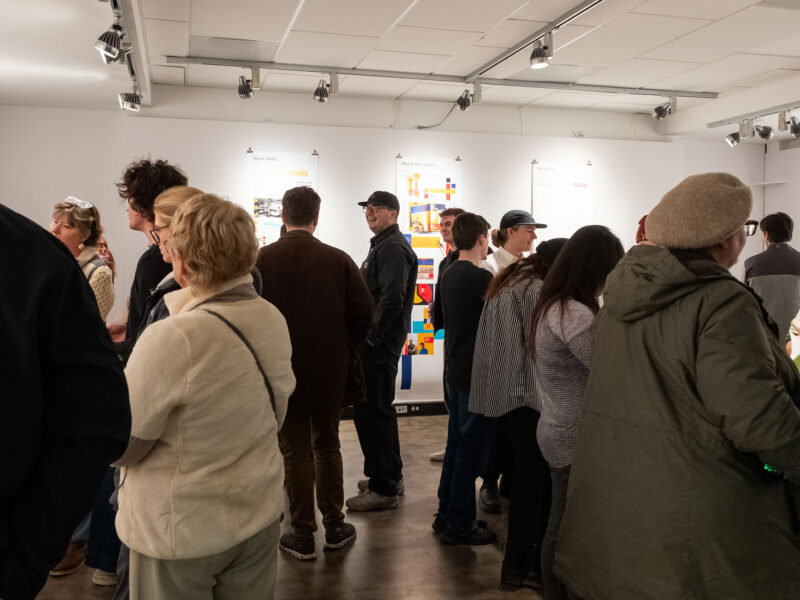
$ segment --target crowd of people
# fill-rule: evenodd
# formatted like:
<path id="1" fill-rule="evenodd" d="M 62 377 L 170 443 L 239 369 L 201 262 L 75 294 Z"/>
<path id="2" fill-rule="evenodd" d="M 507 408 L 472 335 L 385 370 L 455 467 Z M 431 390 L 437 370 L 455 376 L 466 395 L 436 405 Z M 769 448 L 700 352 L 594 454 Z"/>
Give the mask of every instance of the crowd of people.
<path id="1" fill-rule="evenodd" d="M 391 192 L 377 191 L 360 203 L 373 238 L 360 269 L 346 253 L 315 238 L 322 198 L 310 187 L 292 188 L 283 196 L 281 239 L 259 249 L 251 215 L 231 202 L 188 185 L 186 174 L 166 161 L 140 160 L 127 167 L 118 186 L 132 229 L 144 233 L 149 245 L 136 264 L 125 323 L 103 325 L 114 302 L 115 265 L 94 204 L 71 196 L 55 205 L 50 233 L 0 205 L 0 237 L 5 245 L 0 302 L 4 348 L 0 368 L 7 393 L 0 405 L 4 457 L 0 487 L 0 600 L 34 599 L 49 574 L 63 577 L 89 564 L 95 584 L 114 586 L 114 600 L 217 598 L 239 600 L 274 598 L 278 550 L 300 561 L 317 558 L 315 503 L 322 516 L 325 551 L 337 551 L 354 542 L 358 533 L 342 512 L 396 510 L 406 488 L 394 398 L 398 364 L 411 324 L 418 259 L 396 224 L 401 204 Z M 440 214 L 441 236 L 451 250 L 440 263 L 431 320 L 444 332 L 443 398 L 449 413 L 446 448 L 430 458 L 443 462 L 432 531 L 444 545 L 498 543 L 498 539 L 477 511 L 502 512 L 501 494 L 508 497 L 508 529 L 499 581 L 504 589 L 538 588 L 546 600 L 789 599 L 800 586 L 800 377 L 785 344 L 799 331 L 800 255 L 790 245 L 792 220 L 781 212 L 760 221 L 768 250 L 746 262 L 746 285 L 729 274 L 758 223 L 750 220 L 752 191 L 731 174 L 711 173 L 689 176 L 666 194 L 640 222 L 636 245 L 626 253 L 619 239 L 601 224 L 579 228 L 571 237 L 534 242 L 547 226 L 522 209 L 508 211 L 494 231 L 481 215 L 451 207 Z M 344 406 L 351 406 L 364 461 L 364 478 L 346 501 L 338 427 Z M 284 511 L 290 531 L 280 535 Z"/>

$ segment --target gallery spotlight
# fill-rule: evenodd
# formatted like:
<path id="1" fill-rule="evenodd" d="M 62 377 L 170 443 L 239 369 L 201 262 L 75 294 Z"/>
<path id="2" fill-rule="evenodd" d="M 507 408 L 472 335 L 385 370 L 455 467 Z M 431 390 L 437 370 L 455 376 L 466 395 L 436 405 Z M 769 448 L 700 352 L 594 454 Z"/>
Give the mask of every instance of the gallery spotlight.
<path id="1" fill-rule="evenodd" d="M 123 31 L 121 20 L 117 17 L 111 27 L 100 35 L 95 44 L 95 49 L 97 49 L 103 57 L 104 62 L 110 62 L 104 57 L 107 57 L 113 61 L 118 59 L 121 51 Z"/>
<path id="2" fill-rule="evenodd" d="M 789 124 L 789 130 L 792 136 L 792 137 L 796 138 L 800 137 L 800 120 L 795 117 L 791 117 Z"/>
<path id="3" fill-rule="evenodd" d="M 530 58 L 530 68 L 535 70 L 545 68 L 549 66 L 549 61 L 553 54 L 553 50 L 552 33 L 548 33 L 541 39 L 534 42 Z"/>
<path id="4" fill-rule="evenodd" d="M 472 102 L 470 96 L 469 90 L 465 89 L 463 93 L 459 97 L 456 101 L 458 108 L 462 111 L 468 110 Z"/>
<path id="5" fill-rule="evenodd" d="M 739 132 L 734 132 L 726 136 L 725 140 L 731 148 L 739 144 L 741 139 Z"/>
<path id="6" fill-rule="evenodd" d="M 120 108 L 131 111 L 137 112 L 141 109 L 142 97 L 135 90 L 132 92 L 119 94 L 119 100 Z"/>
<path id="7" fill-rule="evenodd" d="M 672 112 L 672 106 L 670 102 L 666 102 L 662 104 L 655 107 L 652 112 L 653 117 L 658 120 L 662 120 Z"/>
<path id="8" fill-rule="evenodd" d="M 246 79 L 245 76 L 240 76 L 239 79 L 238 90 L 238 94 L 241 99 L 247 99 L 253 97 L 253 89 L 251 84 L 251 80 Z"/>
<path id="9" fill-rule="evenodd" d="M 773 138 L 775 134 L 773 128 L 769 126 L 756 125 L 754 128 L 756 134 L 761 138 L 767 140 Z"/>
<path id="10" fill-rule="evenodd" d="M 330 94 L 329 89 L 329 84 L 323 79 L 321 79 L 318 85 L 313 94 L 314 101 L 323 103 L 327 102 Z"/>

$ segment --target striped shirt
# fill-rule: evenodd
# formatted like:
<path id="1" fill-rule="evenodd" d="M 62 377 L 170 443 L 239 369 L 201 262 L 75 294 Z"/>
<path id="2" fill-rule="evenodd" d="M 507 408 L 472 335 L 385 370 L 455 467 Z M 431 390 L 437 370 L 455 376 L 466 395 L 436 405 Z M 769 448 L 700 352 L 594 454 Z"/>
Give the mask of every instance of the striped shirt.
<path id="1" fill-rule="evenodd" d="M 486 303 L 480 321 L 473 359 L 473 369 L 470 392 L 469 411 L 489 417 L 498 417 L 524 406 L 540 411 L 543 392 L 537 367 L 527 351 L 526 347 L 532 312 L 539 295 L 542 284 L 541 279 L 530 279 L 526 278 L 504 288 Z"/>
<path id="2" fill-rule="evenodd" d="M 543 456 L 551 467 L 562 468 L 572 464 L 583 409 L 585 389 L 591 364 L 593 312 L 585 305 L 574 300 L 569 300 L 564 305 L 563 316 L 560 303 L 551 306 L 539 321 L 536 332 L 535 347 L 535 356 L 545 394 L 542 403 L 541 417 L 537 429 L 537 440 Z"/>

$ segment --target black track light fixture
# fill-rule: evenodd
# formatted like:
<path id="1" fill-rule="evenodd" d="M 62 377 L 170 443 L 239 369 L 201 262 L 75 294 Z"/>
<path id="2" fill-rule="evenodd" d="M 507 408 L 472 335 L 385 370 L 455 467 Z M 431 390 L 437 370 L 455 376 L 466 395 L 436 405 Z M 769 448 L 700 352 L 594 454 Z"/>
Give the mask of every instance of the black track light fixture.
<path id="1" fill-rule="evenodd" d="M 796 117 L 791 117 L 789 124 L 789 130 L 792 137 L 796 138 L 800 138 L 800 120 Z"/>
<path id="2" fill-rule="evenodd" d="M 775 134 L 774 129 L 769 126 L 757 125 L 753 127 L 755 132 L 761 139 L 768 140 L 773 138 Z"/>
<path id="3" fill-rule="evenodd" d="M 320 79 L 317 87 L 313 93 L 313 100 L 317 102 L 323 103 L 327 102 L 330 95 L 329 85 L 324 79 Z"/>
<path id="4" fill-rule="evenodd" d="M 118 97 L 120 108 L 131 111 L 137 112 L 141 109 L 142 97 L 135 89 L 131 92 L 125 93 L 120 93 Z"/>
<path id="5" fill-rule="evenodd" d="M 456 101 L 458 108 L 462 111 L 466 111 L 471 107 L 472 101 L 469 90 L 465 89 Z"/>
<path id="6" fill-rule="evenodd" d="M 112 61 L 118 60 L 122 46 L 123 29 L 120 17 L 116 17 L 110 28 L 101 34 L 97 40 L 94 46 L 103 57 L 104 62 L 110 62 L 106 57 Z"/>
<path id="7" fill-rule="evenodd" d="M 739 132 L 734 132 L 726 136 L 725 140 L 730 147 L 734 147 L 740 143 L 741 139 Z"/>
<path id="8" fill-rule="evenodd" d="M 248 79 L 244 76 L 240 76 L 239 79 L 238 90 L 238 94 L 241 99 L 247 99 L 253 97 L 253 93 L 252 81 Z"/>

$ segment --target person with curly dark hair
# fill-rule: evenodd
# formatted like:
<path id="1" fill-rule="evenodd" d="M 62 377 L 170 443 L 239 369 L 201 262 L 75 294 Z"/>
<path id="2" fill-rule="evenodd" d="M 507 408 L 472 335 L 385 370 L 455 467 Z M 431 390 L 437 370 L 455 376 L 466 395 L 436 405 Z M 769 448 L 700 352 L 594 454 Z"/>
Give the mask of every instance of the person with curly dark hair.
<path id="1" fill-rule="evenodd" d="M 125 333 L 124 340 L 116 344 L 117 351 L 125 362 L 132 350 L 139 332 L 143 306 L 151 290 L 172 270 L 172 266 L 163 260 L 158 246 L 148 232 L 155 227 L 153 206 L 157 196 L 168 188 L 187 185 L 188 179 L 182 170 L 164 160 L 142 159 L 130 164 L 123 173 L 121 181 L 116 184 L 121 198 L 127 201 L 128 207 L 129 228 L 142 232 L 147 238 L 149 247 L 141 256 L 137 264 L 130 292 L 128 318 L 124 327 Z M 122 324 L 109 326 L 109 331 L 113 335 L 122 333 Z"/>

